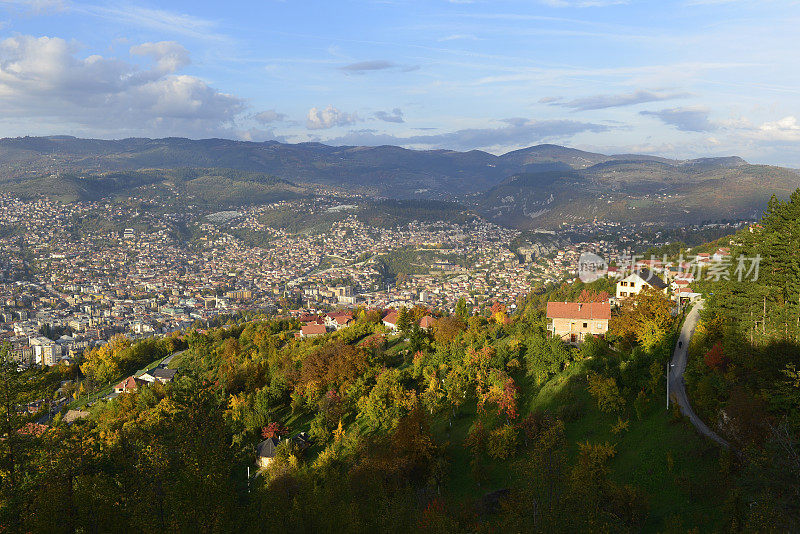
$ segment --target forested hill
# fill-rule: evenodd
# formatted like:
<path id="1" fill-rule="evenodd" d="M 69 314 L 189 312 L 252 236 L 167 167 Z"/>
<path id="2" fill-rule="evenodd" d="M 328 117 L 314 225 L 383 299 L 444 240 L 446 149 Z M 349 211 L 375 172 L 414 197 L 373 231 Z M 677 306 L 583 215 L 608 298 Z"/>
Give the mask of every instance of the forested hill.
<path id="1" fill-rule="evenodd" d="M 566 221 L 580 223 L 595 219 L 625 222 L 695 223 L 707 220 L 757 217 L 773 194 L 785 199 L 800 183 L 800 176 L 795 170 L 749 164 L 737 157 L 676 160 L 644 155 L 603 155 L 555 145 L 539 145 L 498 156 L 481 151 L 411 150 L 393 146 L 330 146 L 318 143 L 285 144 L 272 141 L 263 143 L 217 139 L 191 140 L 183 138 L 99 140 L 58 137 L 0 139 L 0 191 L 39 195 L 51 191 L 75 191 L 82 199 L 112 195 L 109 177 L 191 169 L 198 175 L 234 179 L 232 172 L 273 177 L 292 184 L 322 186 L 386 198 L 454 200 L 468 204 L 495 222 L 523 228 L 554 227 Z M 214 195 L 216 190 L 228 186 L 200 180 L 200 194 Z"/>
<path id="2" fill-rule="evenodd" d="M 689 395 L 696 411 L 718 432 L 733 444 L 740 454 L 740 493 L 760 518 L 754 531 L 774 530 L 792 532 L 800 528 L 800 191 L 796 191 L 788 201 L 772 200 L 761 222 L 719 243 L 730 248 L 731 258 L 703 276 L 704 281 L 692 284 L 707 300 L 700 323 L 691 345 L 686 378 Z"/>

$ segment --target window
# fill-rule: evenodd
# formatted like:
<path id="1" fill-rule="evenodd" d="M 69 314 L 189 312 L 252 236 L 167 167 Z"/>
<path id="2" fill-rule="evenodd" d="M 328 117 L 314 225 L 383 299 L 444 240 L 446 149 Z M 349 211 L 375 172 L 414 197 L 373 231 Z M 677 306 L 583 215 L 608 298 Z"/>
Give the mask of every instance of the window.
<path id="1" fill-rule="evenodd" d="M 627 286 L 627 282 L 625 281 L 621 281 L 620 284 L 622 287 L 626 287 Z"/>
<path id="2" fill-rule="evenodd" d="M 585 323 L 583 323 L 583 328 L 587 328 L 588 327 L 588 323 L 583 322 Z"/>

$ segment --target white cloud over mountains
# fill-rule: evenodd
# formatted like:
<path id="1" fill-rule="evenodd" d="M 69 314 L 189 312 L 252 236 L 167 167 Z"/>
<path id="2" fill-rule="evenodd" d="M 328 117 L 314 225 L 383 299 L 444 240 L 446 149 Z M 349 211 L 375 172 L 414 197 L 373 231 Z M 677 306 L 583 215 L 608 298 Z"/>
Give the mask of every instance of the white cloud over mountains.
<path id="1" fill-rule="evenodd" d="M 752 133 L 752 137 L 756 138 L 763 141 L 775 141 L 796 142 L 800 141 L 800 122 L 795 116 L 788 116 L 779 120 L 770 122 L 766 122 L 761 125 Z"/>
<path id="2" fill-rule="evenodd" d="M 154 73 L 167 74 L 173 73 L 186 66 L 191 63 L 189 52 L 181 45 L 173 41 L 163 41 L 154 43 L 150 42 L 134 46 L 130 48 L 130 53 L 133 55 L 149 57 L 154 60 L 155 64 Z"/>
<path id="3" fill-rule="evenodd" d="M 356 123 L 359 119 L 356 113 L 349 113 L 341 111 L 330 104 L 326 109 L 319 109 L 315 107 L 311 108 L 308 113 L 306 123 L 306 127 L 311 130 L 315 130 L 328 129 L 339 126 L 343 126 Z"/>
<path id="4" fill-rule="evenodd" d="M 20 35 L 0 41 L 0 119 L 35 118 L 41 123 L 50 123 L 62 130 L 70 128 L 98 133 L 107 132 L 118 135 L 215 135 L 226 131 L 237 115 L 245 109 L 245 103 L 241 98 L 218 91 L 199 78 L 178 73 L 191 62 L 188 51 L 176 42 L 143 43 L 130 48 L 131 55 L 149 58 L 153 62 L 149 68 L 141 68 L 130 62 L 98 55 L 78 57 L 79 45 L 60 38 Z"/>
<path id="5" fill-rule="evenodd" d="M 412 147 L 441 148 L 458 150 L 487 149 L 501 149 L 505 147 L 516 147 L 543 142 L 568 138 L 573 135 L 584 132 L 603 132 L 611 129 L 606 125 L 567 120 L 534 120 L 522 118 L 501 119 L 502 126 L 494 128 L 471 128 L 435 134 L 397 136 L 369 130 L 352 131 L 345 135 L 324 141 L 331 144 L 352 145 L 368 145 L 391 144 Z"/>
<path id="6" fill-rule="evenodd" d="M 262 124 L 267 124 L 275 122 L 280 122 L 285 121 L 287 117 L 284 113 L 280 113 L 273 109 L 269 110 L 266 110 L 255 114 L 253 117 L 256 121 Z"/>

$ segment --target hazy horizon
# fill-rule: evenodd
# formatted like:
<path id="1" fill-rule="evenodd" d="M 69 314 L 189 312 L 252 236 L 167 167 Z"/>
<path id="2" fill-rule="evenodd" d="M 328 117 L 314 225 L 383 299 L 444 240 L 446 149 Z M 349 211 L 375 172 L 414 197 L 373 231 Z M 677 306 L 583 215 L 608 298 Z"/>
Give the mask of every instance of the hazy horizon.
<path id="1" fill-rule="evenodd" d="M 737 155 L 753 162 L 800 167 L 797 74 L 792 69 L 800 7 L 793 1 L 703 0 L 652 2 L 617 0 L 561 0 L 481 2 L 477 0 L 309 3 L 277 2 L 198 5 L 190 2 L 87 2 L 63 0 L 0 0 L 0 136 L 67 134 L 83 138 L 177 137 L 318 142 L 334 145 L 395 145 L 410 148 L 481 149 L 495 154 L 546 142 L 602 153 L 637 153 L 682 159 Z"/>

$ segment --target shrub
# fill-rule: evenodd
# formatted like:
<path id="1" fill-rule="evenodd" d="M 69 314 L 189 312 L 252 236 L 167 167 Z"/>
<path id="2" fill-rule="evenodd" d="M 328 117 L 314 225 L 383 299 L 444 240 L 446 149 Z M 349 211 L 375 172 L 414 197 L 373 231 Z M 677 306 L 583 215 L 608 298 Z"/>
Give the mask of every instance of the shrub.
<path id="1" fill-rule="evenodd" d="M 507 459 L 514 456 L 517 447 L 518 433 L 517 429 L 513 425 L 505 424 L 491 431 L 488 438 L 487 449 L 489 456 L 496 459 Z"/>
<path id="2" fill-rule="evenodd" d="M 620 393 L 619 388 L 615 379 L 611 377 L 605 377 L 594 373 L 589 376 L 589 383 L 588 387 L 589 391 L 596 400 L 601 411 L 608 412 L 620 412 L 624 407 L 625 401 Z"/>

